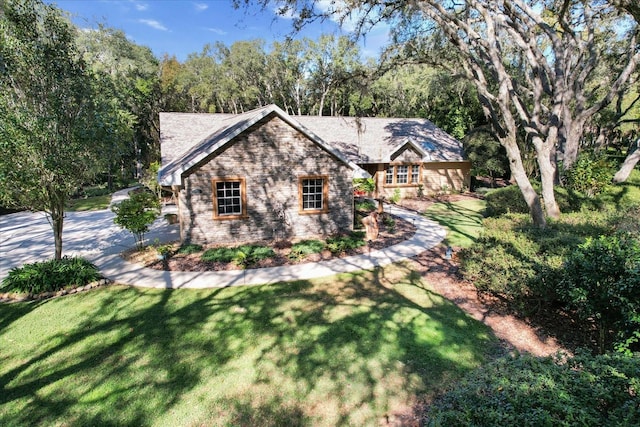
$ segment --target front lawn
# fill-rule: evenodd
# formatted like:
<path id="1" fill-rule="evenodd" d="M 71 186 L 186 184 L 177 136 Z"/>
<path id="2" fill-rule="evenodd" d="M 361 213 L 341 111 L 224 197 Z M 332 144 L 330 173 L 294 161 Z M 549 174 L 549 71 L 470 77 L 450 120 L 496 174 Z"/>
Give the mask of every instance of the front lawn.
<path id="1" fill-rule="evenodd" d="M 317 280 L 260 286 L 205 290 L 152 290 L 115 286 L 36 303 L 0 305 L 0 426 L 42 425 L 308 425 L 376 425 L 395 421 L 423 399 L 430 399 L 463 374 L 483 364 L 497 343 L 488 329 L 433 292 L 405 264 Z"/>
<path id="2" fill-rule="evenodd" d="M 78 198 L 69 200 L 65 210 L 69 211 L 86 211 L 103 210 L 108 208 L 111 201 L 111 194 L 103 194 L 105 195 L 92 196 L 84 198 Z"/>
<path id="3" fill-rule="evenodd" d="M 486 201 L 478 199 L 467 199 L 453 202 L 440 202 L 432 204 L 425 212 L 425 216 L 437 222 L 448 230 L 447 236 L 442 243 L 453 247 L 469 247 L 476 241 L 483 227 L 482 223 L 486 206 Z"/>

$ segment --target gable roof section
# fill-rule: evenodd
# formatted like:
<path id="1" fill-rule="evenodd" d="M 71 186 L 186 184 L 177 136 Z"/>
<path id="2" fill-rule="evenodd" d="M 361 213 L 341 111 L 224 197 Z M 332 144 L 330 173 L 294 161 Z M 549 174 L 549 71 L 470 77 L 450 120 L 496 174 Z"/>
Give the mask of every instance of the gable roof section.
<path id="1" fill-rule="evenodd" d="M 395 158 L 395 155 L 400 153 L 407 146 L 411 148 L 419 155 L 420 155 L 424 162 L 426 160 L 431 160 L 431 156 L 420 144 L 416 143 L 413 139 L 407 138 L 405 141 L 399 144 L 391 150 L 387 158 L 384 159 L 386 164 Z"/>
<path id="2" fill-rule="evenodd" d="M 326 151 L 352 168 L 354 172 L 353 178 L 365 178 L 370 176 L 367 172 L 348 159 L 339 151 L 330 145 L 326 144 L 322 139 L 295 120 L 275 105 L 271 105 L 237 115 L 221 114 L 192 114 L 184 115 L 169 113 L 161 113 L 160 118 L 162 153 L 162 162 L 163 166 L 158 173 L 158 181 L 162 186 L 181 185 L 181 176 L 209 156 L 222 149 L 236 137 L 261 120 L 272 114 L 276 115 L 295 129 L 302 133 Z M 181 155 L 177 155 L 181 149 L 188 149 Z M 185 126 L 177 126 L 177 121 L 182 121 Z M 193 140 L 199 141 L 193 146 Z M 167 132 L 162 132 L 163 126 Z"/>
<path id="3" fill-rule="evenodd" d="M 409 139 L 415 146 L 420 146 L 425 153 L 424 161 L 463 161 L 462 143 L 426 119 L 420 118 L 333 117 L 323 116 L 294 116 L 300 123 L 318 135 L 328 143 L 338 148 L 351 160 L 359 164 L 374 163 L 386 163 L 395 151 Z"/>

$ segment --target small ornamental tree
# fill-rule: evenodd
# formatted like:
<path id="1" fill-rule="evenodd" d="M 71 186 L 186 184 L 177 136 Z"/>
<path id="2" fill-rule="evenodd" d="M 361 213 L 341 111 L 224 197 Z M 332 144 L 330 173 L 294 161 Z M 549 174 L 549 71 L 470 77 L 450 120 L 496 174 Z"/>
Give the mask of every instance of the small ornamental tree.
<path id="1" fill-rule="evenodd" d="M 128 230 L 134 235 L 138 249 L 142 249 L 144 238 L 144 234 L 149 231 L 149 226 L 160 216 L 160 205 L 159 201 L 155 195 L 148 192 L 141 191 L 132 193 L 129 198 L 117 204 L 113 205 L 111 209 L 115 214 L 114 223 L 123 228 Z"/>

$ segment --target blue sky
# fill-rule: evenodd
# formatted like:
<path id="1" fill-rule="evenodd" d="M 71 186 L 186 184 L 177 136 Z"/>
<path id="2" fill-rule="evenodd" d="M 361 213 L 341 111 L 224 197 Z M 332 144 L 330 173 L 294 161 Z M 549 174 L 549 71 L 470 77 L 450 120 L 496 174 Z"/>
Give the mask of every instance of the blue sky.
<path id="1" fill-rule="evenodd" d="M 228 45 L 240 40 L 262 39 L 266 41 L 268 47 L 273 40 L 280 41 L 292 33 L 291 20 L 285 17 L 277 16 L 272 9 L 261 10 L 257 7 L 234 9 L 230 0 L 196 0 L 192 1 L 162 0 L 59 0 L 49 2 L 70 13 L 75 24 L 82 28 L 95 27 L 98 22 L 124 31 L 133 42 L 150 47 L 159 59 L 166 53 L 176 56 L 179 60 L 184 61 L 189 53 L 200 52 L 205 44 L 220 41 Z M 377 56 L 382 45 L 386 40 L 386 28 L 377 28 L 360 44 L 363 56 Z M 341 34 L 340 28 L 332 21 L 326 21 L 322 23 L 313 23 L 295 37 L 317 38 L 321 33 Z"/>

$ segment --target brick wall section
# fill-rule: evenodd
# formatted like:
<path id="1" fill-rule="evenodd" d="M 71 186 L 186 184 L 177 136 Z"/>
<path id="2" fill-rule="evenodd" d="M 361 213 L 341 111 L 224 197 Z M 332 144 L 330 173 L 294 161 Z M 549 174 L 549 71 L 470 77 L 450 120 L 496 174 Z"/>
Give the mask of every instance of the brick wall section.
<path id="1" fill-rule="evenodd" d="M 351 230 L 353 226 L 353 192 L 351 168 L 327 152 L 276 116 L 270 115 L 224 146 L 224 150 L 212 156 L 183 178 L 183 185 L 179 195 L 181 234 L 182 241 L 206 244 L 223 244 L 287 238 L 303 238 L 329 235 L 341 231 Z M 211 181 L 213 177 L 244 177 L 246 181 L 247 218 L 239 219 L 213 220 L 213 189 Z M 328 212 L 317 214 L 299 214 L 298 177 L 311 175 L 327 175 L 329 180 Z"/>

